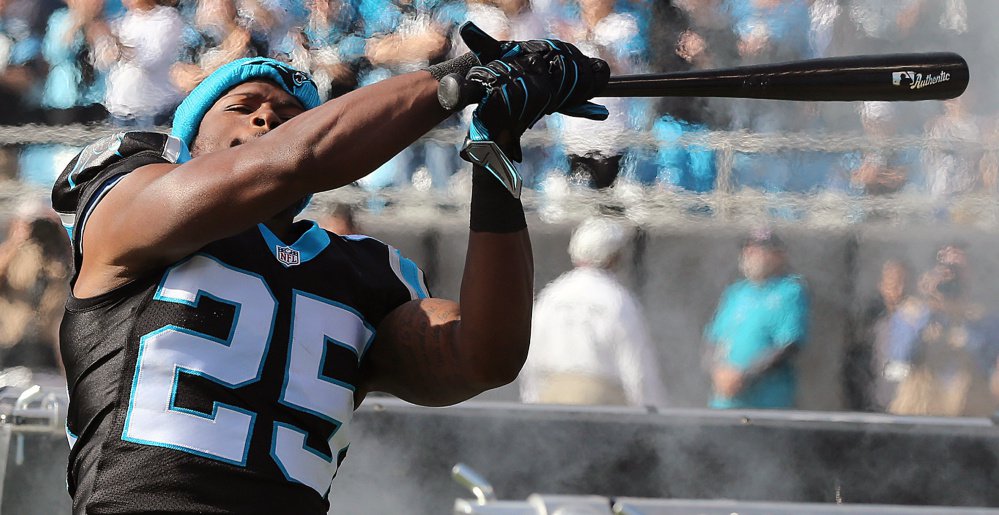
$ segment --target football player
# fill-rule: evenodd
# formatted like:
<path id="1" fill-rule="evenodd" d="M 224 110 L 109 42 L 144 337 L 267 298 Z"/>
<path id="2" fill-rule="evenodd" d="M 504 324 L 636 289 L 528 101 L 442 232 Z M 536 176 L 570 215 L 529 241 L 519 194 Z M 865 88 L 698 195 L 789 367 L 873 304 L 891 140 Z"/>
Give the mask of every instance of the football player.
<path id="1" fill-rule="evenodd" d="M 599 107 L 585 102 L 608 80 L 606 65 L 559 41 L 497 42 L 484 38 L 468 55 L 362 88 L 322 104 L 309 76 L 278 61 L 250 57 L 224 65 L 201 83 L 177 109 L 171 133 L 122 132 L 86 147 L 64 170 L 53 189 L 53 203 L 71 236 L 76 267 L 60 335 L 71 401 L 67 429 L 72 447 L 67 477 L 75 513 L 265 513 L 326 514 L 331 481 L 347 451 L 351 414 L 369 391 L 387 392 L 414 403 L 435 406 L 453 404 L 515 379 L 528 351 L 534 266 L 522 204 L 501 182 L 494 162 L 474 166 L 469 240 L 459 302 L 430 297 L 420 269 L 391 246 L 363 236 L 343 236 L 324 231 L 314 221 L 293 221 L 312 193 L 344 186 L 366 175 L 450 115 L 437 103 L 438 80 L 453 71 L 479 83 L 483 91 L 469 140 L 497 145 L 508 156 L 519 157 L 519 136 L 543 115 L 556 111 L 600 118 Z"/>

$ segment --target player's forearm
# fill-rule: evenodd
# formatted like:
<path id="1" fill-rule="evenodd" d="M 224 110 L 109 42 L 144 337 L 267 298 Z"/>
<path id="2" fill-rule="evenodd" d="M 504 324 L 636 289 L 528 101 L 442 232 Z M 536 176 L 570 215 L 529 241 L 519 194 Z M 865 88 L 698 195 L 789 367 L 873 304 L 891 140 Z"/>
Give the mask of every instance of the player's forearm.
<path id="1" fill-rule="evenodd" d="M 460 303 L 461 319 L 459 334 L 460 344 L 466 362 L 483 389 L 498 387 L 515 379 L 525 361 L 529 347 L 533 294 L 533 257 L 527 228 L 511 233 L 492 233 L 471 231 L 461 289 Z"/>
<path id="2" fill-rule="evenodd" d="M 278 173 L 293 183 L 302 194 L 336 188 L 362 178 L 419 138 L 446 118 L 448 114 L 438 103 L 436 96 L 438 82 L 427 72 L 421 71 L 398 76 L 358 89 L 293 118 L 263 138 L 249 157 L 252 163 L 281 168 Z"/>
<path id="3" fill-rule="evenodd" d="M 408 302 L 394 310 L 379 324 L 378 337 L 365 361 L 365 390 L 387 392 L 413 403 L 430 406 L 446 406 L 466 400 L 486 390 L 507 384 L 516 377 L 526 358 L 529 343 L 533 292 L 533 268 L 530 244 L 526 229 L 502 234 L 471 231 L 459 302 L 431 298 Z"/>

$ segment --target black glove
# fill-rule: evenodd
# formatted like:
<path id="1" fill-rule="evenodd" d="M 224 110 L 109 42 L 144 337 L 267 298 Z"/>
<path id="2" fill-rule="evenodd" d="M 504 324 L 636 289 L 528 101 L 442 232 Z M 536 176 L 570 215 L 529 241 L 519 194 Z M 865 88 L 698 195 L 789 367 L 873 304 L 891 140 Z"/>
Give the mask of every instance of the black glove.
<path id="1" fill-rule="evenodd" d="M 473 67 L 466 76 L 466 80 L 481 84 L 485 93 L 474 113 L 473 119 L 478 119 L 480 132 L 483 128 L 487 134 L 484 139 L 490 139 L 493 133 L 507 130 L 515 141 L 543 116 L 555 112 L 598 120 L 607 119 L 607 108 L 587 101 L 605 86 L 609 77 L 609 69 L 603 60 L 587 57 L 571 44 L 555 40 L 535 40 L 520 42 L 497 42 L 489 38 L 490 43 L 481 40 L 467 42 L 482 61 L 489 54 L 500 53 L 500 57 L 482 66 Z M 518 143 L 508 150 L 511 158 L 519 162 L 523 157 Z M 481 42 L 488 48 L 484 53 L 472 45 Z"/>
<path id="2" fill-rule="evenodd" d="M 461 35 L 468 46 L 485 65 L 473 67 L 466 76 L 466 81 L 481 83 L 484 93 L 474 113 L 462 157 L 483 166 L 497 177 L 515 196 L 519 196 L 520 178 L 508 157 L 518 162 L 523 160 L 519 137 L 543 116 L 554 112 L 600 120 L 606 119 L 609 113 L 605 107 L 587 102 L 607 84 L 609 69 L 605 61 L 585 56 L 573 45 L 555 40 L 535 40 L 519 42 L 498 42 L 469 22 L 461 28 Z M 492 142 L 500 132 L 508 133 L 510 142 L 500 151 Z"/>
<path id="3" fill-rule="evenodd" d="M 608 112 L 605 107 L 588 102 L 607 82 L 609 71 L 604 61 L 584 56 L 572 45 L 556 41 L 534 40 L 517 44 L 514 50 L 522 53 L 490 62 L 486 65 L 473 67 L 466 76 L 466 80 L 480 83 L 486 91 L 474 114 L 487 129 L 509 131 L 516 140 L 543 116 L 557 111 L 567 115 L 602 120 L 607 118 Z M 521 161 L 519 146 L 510 158 Z"/>
<path id="4" fill-rule="evenodd" d="M 472 23 L 467 21 L 460 29 L 461 38 L 481 63 L 488 64 L 496 60 L 506 60 L 532 53 L 547 53 L 553 51 L 570 58 L 580 65 L 584 77 L 591 77 L 589 69 L 592 69 L 592 78 L 595 82 L 588 95 L 582 91 L 572 94 L 572 100 L 566 103 L 566 109 L 559 111 L 572 116 L 581 116 L 596 119 L 605 119 L 607 114 L 599 115 L 601 111 L 606 113 L 606 109 L 595 104 L 578 114 L 569 107 L 591 98 L 605 86 L 609 77 L 609 68 L 604 60 L 586 57 L 573 44 L 550 39 L 523 41 L 497 41 Z M 594 110 L 599 114 L 593 115 L 590 110 Z"/>

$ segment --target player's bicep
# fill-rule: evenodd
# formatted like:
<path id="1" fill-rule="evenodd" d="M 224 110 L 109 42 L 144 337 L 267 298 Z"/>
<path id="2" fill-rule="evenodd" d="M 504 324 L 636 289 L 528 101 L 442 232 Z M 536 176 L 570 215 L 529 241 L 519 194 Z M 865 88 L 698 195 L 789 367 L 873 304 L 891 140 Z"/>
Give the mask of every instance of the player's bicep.
<path id="1" fill-rule="evenodd" d="M 81 275 L 84 282 L 89 282 L 88 274 L 98 268 L 114 269 L 116 274 L 124 279 L 133 278 L 151 268 L 175 261 L 195 251 L 219 236 L 210 230 L 220 224 L 219 216 L 206 210 L 212 195 L 199 194 L 194 184 L 186 188 L 173 179 L 183 165 L 168 163 L 156 163 L 140 167 L 106 185 L 107 189 L 88 211 L 85 218 L 77 228 L 81 233 L 79 241 L 83 262 Z"/>
<path id="2" fill-rule="evenodd" d="M 366 390 L 386 392 L 408 401 L 424 405 L 437 406 L 453 404 L 474 396 L 482 390 L 471 365 L 460 344 L 460 314 L 458 304 L 450 300 L 427 298 L 408 302 L 394 309 L 379 325 L 376 339 L 366 357 L 364 366 Z"/>
<path id="3" fill-rule="evenodd" d="M 213 241 L 230 236 L 272 216 L 305 195 L 271 177 L 239 169 L 239 163 L 213 154 L 179 165 L 166 163 L 146 165 L 135 170 L 120 180 L 93 211 L 87 223 L 83 246 L 89 250 L 100 249 L 101 256 L 93 256 L 103 263 L 122 267 L 137 272 L 179 259 Z"/>

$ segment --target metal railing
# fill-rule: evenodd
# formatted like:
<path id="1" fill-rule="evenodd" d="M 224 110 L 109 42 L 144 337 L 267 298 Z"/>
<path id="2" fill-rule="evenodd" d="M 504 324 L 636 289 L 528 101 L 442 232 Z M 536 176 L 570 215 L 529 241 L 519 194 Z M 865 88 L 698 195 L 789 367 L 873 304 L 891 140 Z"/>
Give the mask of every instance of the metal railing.
<path id="1" fill-rule="evenodd" d="M 818 190 L 807 193 L 768 193 L 740 186 L 733 173 L 737 154 L 769 154 L 777 156 L 784 152 L 821 152 L 838 153 L 892 149 L 942 150 L 999 155 L 999 138 L 990 136 L 974 141 L 913 135 L 872 139 L 860 133 L 750 133 L 745 131 L 687 132 L 669 145 L 709 149 L 715 152 L 716 181 L 713 192 L 693 193 L 661 185 L 645 185 L 622 178 L 615 187 L 598 192 L 555 176 L 542 191 L 525 190 L 524 206 L 545 222 L 572 222 L 607 209 L 619 211 L 637 223 L 652 226 L 686 226 L 692 223 L 723 223 L 727 225 L 789 224 L 834 228 L 866 223 L 922 224 L 948 221 L 992 229 L 999 227 L 999 204 L 995 192 L 981 191 L 942 198 L 919 192 L 906 192 L 881 196 L 865 196 L 837 190 Z M 313 208 L 323 211 L 338 203 L 352 204 L 362 211 L 384 217 L 396 216 L 429 223 L 441 220 L 441 212 L 467 212 L 470 187 L 467 167 L 454 175 L 448 188 L 392 188 L 370 191 L 357 187 L 347 187 L 317 195 Z M 28 125 L 24 126 L 0 126 L 0 146 L 50 144 L 83 145 L 122 129 L 104 125 L 79 125 L 57 126 Z M 45 196 L 48 191 L 15 181 L 0 184 L 0 216 L 10 213 L 20 200 L 30 195 Z M 463 139 L 463 131 L 457 128 L 431 130 L 423 140 L 454 145 Z M 660 143 L 650 133 L 636 133 L 632 139 L 632 149 L 654 150 Z M 522 141 L 525 147 L 550 145 L 554 140 L 545 132 L 527 133 Z"/>

